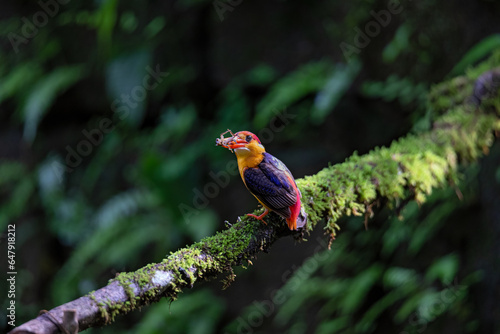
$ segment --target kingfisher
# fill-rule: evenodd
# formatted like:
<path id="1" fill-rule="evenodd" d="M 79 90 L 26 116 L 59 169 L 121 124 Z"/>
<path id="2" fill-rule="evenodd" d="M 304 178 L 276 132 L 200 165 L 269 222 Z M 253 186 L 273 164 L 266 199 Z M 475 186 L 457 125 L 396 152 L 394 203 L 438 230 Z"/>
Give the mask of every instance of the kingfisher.
<path id="1" fill-rule="evenodd" d="M 272 155 L 266 152 L 264 147 L 258 137 L 254 134 L 248 131 L 240 131 L 233 134 L 231 130 L 227 130 L 216 139 L 216 145 L 224 147 L 234 152 L 236 156 L 240 175 L 246 187 L 266 210 L 260 215 L 246 214 L 266 224 L 263 218 L 271 211 L 273 211 L 285 219 L 290 230 L 296 230 L 304 227 L 307 221 L 307 216 L 301 205 L 301 194 L 291 173 L 284 163 Z M 231 137 L 224 138 L 224 135 L 229 132 Z"/>

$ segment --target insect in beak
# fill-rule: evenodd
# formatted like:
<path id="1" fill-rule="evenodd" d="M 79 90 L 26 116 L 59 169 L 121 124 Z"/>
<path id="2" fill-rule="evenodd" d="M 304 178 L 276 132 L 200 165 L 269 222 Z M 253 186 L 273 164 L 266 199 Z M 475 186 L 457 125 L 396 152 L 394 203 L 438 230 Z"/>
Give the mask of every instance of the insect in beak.
<path id="1" fill-rule="evenodd" d="M 243 147 L 248 143 L 244 140 L 240 139 L 237 135 L 233 134 L 231 130 L 228 129 L 228 130 L 222 133 L 218 139 L 217 137 L 216 142 L 215 141 L 216 146 L 221 146 L 227 148 L 233 153 L 233 149 Z M 229 133 L 232 136 L 225 139 L 224 135 L 229 132 Z"/>

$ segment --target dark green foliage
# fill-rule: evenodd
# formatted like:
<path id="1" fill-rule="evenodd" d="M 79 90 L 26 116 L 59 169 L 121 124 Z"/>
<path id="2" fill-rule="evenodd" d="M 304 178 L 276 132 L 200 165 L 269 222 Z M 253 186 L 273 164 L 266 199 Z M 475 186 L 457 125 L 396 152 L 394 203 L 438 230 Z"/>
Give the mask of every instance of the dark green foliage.
<path id="1" fill-rule="evenodd" d="M 498 4 L 489 1 L 462 3 L 430 0 L 401 2 L 402 10 L 351 59 L 346 59 L 339 46 L 343 42 L 353 44 L 358 28 L 363 31 L 374 15 L 389 7 L 385 1 L 321 2 L 316 3 L 233 1 L 221 20 L 211 1 L 121 2 L 114 0 L 92 2 L 76 0 L 58 5 L 56 13 L 31 36 L 23 36 L 23 25 L 42 9 L 38 2 L 1 4 L 0 97 L 0 226 L 5 232 L 8 224 L 16 224 L 17 325 L 35 316 L 40 309 L 49 309 L 103 286 L 118 273 L 131 271 L 162 259 L 178 249 L 214 235 L 238 215 L 254 210 L 257 204 L 239 181 L 232 154 L 213 145 L 214 138 L 227 129 L 248 130 L 260 135 L 269 151 L 287 163 L 297 179 L 351 158 L 337 168 L 348 172 L 353 168 L 371 168 L 360 157 L 372 149 L 383 171 L 399 167 L 386 158 L 405 143 L 395 140 L 411 131 L 413 149 L 400 159 L 410 167 L 403 173 L 428 173 L 428 183 L 414 184 L 419 205 L 399 200 L 410 195 L 402 186 L 406 175 L 393 179 L 381 174 L 378 189 L 353 177 L 345 182 L 346 198 L 339 196 L 334 200 L 359 199 L 368 205 L 355 204 L 344 212 L 331 211 L 326 232 L 338 232 L 331 251 L 312 252 L 302 244 L 274 245 L 269 256 L 260 256 L 248 270 L 236 271 L 237 281 L 222 293 L 219 282 L 187 292 L 171 305 L 166 299 L 96 332 L 163 333 L 167 327 L 173 332 L 204 333 L 236 332 L 262 301 L 269 300 L 269 289 L 284 292 L 262 323 L 250 330 L 264 333 L 288 330 L 293 333 L 418 332 L 425 328 L 425 333 L 493 332 L 493 322 L 486 313 L 495 308 L 481 292 L 500 284 L 489 254 L 498 254 L 492 243 L 499 225 L 495 199 L 499 193 L 498 147 L 494 145 L 485 161 L 458 168 L 457 162 L 477 161 L 492 143 L 492 135 L 480 142 L 467 127 L 442 140 L 459 142 L 459 156 L 439 157 L 449 146 L 432 144 L 428 137 L 419 148 L 420 134 L 432 128 L 434 119 L 471 97 L 471 81 L 498 64 Z M 440 121 L 443 129 L 456 122 L 475 123 L 476 117 L 451 113 Z M 363 216 L 337 221 L 341 215 L 372 215 L 365 232 Z M 389 203 L 372 203 L 368 200 L 381 192 Z M 5 319 L 6 299 L 2 299 L 0 318 Z M 428 196 L 435 186 L 451 187 Z M 494 116 L 478 126 L 485 132 Z M 498 100 L 491 100 L 488 107 L 499 110 Z M 295 275 L 280 279 L 294 266 Z M 491 62 L 478 63 L 494 54 Z M 323 201 L 320 210 L 331 210 Z M 13 42 L 11 32 L 22 38 Z M 256 268 L 259 261 L 272 263 Z M 465 73 L 451 82 L 439 83 Z M 437 167 L 430 172 L 427 162 Z M 10 329 L 2 319 L 0 326 Z"/>

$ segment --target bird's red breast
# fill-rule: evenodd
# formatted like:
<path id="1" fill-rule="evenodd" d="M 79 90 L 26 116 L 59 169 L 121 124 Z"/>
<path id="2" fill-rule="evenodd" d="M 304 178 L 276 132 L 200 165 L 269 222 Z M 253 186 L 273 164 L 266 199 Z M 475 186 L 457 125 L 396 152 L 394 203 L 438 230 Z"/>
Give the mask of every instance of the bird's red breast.
<path id="1" fill-rule="evenodd" d="M 301 207 L 300 192 L 289 169 L 278 159 L 265 151 L 265 149 L 256 135 L 247 131 L 239 131 L 231 137 L 223 140 L 218 140 L 216 143 L 233 150 L 237 157 L 240 174 L 245 185 L 248 189 L 266 209 L 273 211 L 286 219 L 288 226 L 291 230 L 295 230 L 299 227 L 303 227 L 306 222 L 305 213 L 301 212 Z"/>

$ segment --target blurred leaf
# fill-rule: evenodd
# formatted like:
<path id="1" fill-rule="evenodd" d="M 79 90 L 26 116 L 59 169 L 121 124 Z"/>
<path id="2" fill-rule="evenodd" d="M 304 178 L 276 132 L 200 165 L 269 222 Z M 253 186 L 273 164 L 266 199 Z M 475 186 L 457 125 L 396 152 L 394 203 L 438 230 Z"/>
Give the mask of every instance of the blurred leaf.
<path id="1" fill-rule="evenodd" d="M 347 317 L 339 317 L 337 318 L 332 320 L 320 322 L 315 333 L 318 334 L 327 334 L 336 333 L 347 327 L 349 327 L 349 318 Z"/>
<path id="2" fill-rule="evenodd" d="M 196 215 L 196 223 L 182 222 L 186 224 L 185 225 L 187 231 L 193 240 L 200 240 L 214 233 L 219 225 L 219 223 L 221 227 L 223 224 L 218 221 L 215 213 L 211 210 L 200 210 L 199 214 Z"/>
<path id="3" fill-rule="evenodd" d="M 412 30 L 411 25 L 408 22 L 404 23 L 397 29 L 393 39 L 384 49 L 382 54 L 382 58 L 385 63 L 393 63 L 397 58 L 400 54 L 411 51 L 411 49 L 409 41 L 411 36 Z"/>
<path id="4" fill-rule="evenodd" d="M 238 85 L 229 85 L 222 93 L 222 104 L 217 113 L 217 123 L 222 126 L 217 130 L 227 129 L 227 128 L 231 129 L 242 128 L 250 122 L 249 118 L 251 113 L 250 106 L 240 86 Z"/>
<path id="5" fill-rule="evenodd" d="M 163 135 L 159 133 L 155 135 L 158 144 L 166 142 L 168 137 L 170 142 L 178 142 L 184 147 L 184 142 L 183 140 L 193 126 L 196 120 L 196 111 L 194 105 L 189 105 L 181 109 L 168 108 L 161 114 L 160 119 L 161 121 L 160 126 L 157 130 L 158 132 L 162 131 Z M 156 137 L 161 135 L 161 136 L 166 136 L 161 140 Z"/>
<path id="6" fill-rule="evenodd" d="M 399 222 L 394 222 L 387 231 L 383 234 L 383 243 L 381 252 L 384 257 L 390 257 L 397 248 L 403 243 L 407 242 L 408 239 L 412 230 L 411 226 L 408 226 L 408 224 Z M 412 202 L 409 206 L 414 208 L 413 204 Z"/>
<path id="7" fill-rule="evenodd" d="M 138 255 L 155 242 L 161 241 L 164 248 L 168 249 L 169 242 L 169 237 L 162 237 L 156 224 L 152 224 L 152 220 L 147 220 L 151 215 L 136 215 L 131 220 L 131 224 L 126 223 L 130 228 L 122 229 L 115 229 L 108 234 L 110 238 L 108 241 L 100 246 L 105 248 L 105 252 L 99 251 L 98 247 L 94 247 L 95 253 L 93 254 L 89 253 L 89 260 L 92 261 L 92 257 L 99 255 L 99 260 L 100 266 L 118 267 L 122 267 L 134 262 L 133 258 L 140 258 Z M 123 219 L 119 222 L 126 222 Z M 139 221 L 143 219 L 145 223 Z M 81 292 L 86 294 L 86 291 Z"/>
<path id="8" fill-rule="evenodd" d="M 274 68 L 266 64 L 261 64 L 252 68 L 245 76 L 247 83 L 261 86 L 270 84 L 276 78 L 277 74 Z"/>
<path id="9" fill-rule="evenodd" d="M 342 311 L 343 314 L 350 314 L 358 309 L 367 293 L 378 280 L 382 273 L 382 268 L 379 264 L 375 264 L 361 272 L 355 277 L 351 280 L 350 288 L 343 298 L 342 303 L 343 304 Z"/>
<path id="10" fill-rule="evenodd" d="M 96 13 L 97 17 L 97 31 L 99 47 L 103 51 L 106 56 L 109 55 L 110 49 L 112 45 L 112 37 L 114 28 L 116 24 L 117 18 L 117 10 L 118 0 L 103 0 L 99 2 L 101 6 Z"/>
<path id="11" fill-rule="evenodd" d="M 96 213 L 94 218 L 96 225 L 104 227 L 113 225 L 118 221 L 137 212 L 140 208 L 153 206 L 156 202 L 156 198 L 152 194 L 145 190 L 132 189 L 128 191 L 120 193 L 116 195 L 103 204 Z"/>
<path id="12" fill-rule="evenodd" d="M 315 124 L 320 124 L 335 107 L 341 98 L 352 84 L 358 75 L 362 67 L 362 63 L 358 59 L 350 61 L 347 65 L 342 64 L 338 64 L 320 92 L 317 95 L 314 104 L 314 108 L 311 114 L 311 119 Z"/>
<path id="13" fill-rule="evenodd" d="M 450 304 L 444 301 L 442 297 L 440 292 L 435 291 L 427 290 L 422 296 L 419 301 L 418 309 L 417 313 L 419 318 L 423 319 L 427 322 L 432 321 L 446 310 L 447 310 Z"/>
<path id="14" fill-rule="evenodd" d="M 448 75 L 450 77 L 456 76 L 464 73 L 467 67 L 474 65 L 482 59 L 486 57 L 490 54 L 496 49 L 500 48 L 500 34 L 494 34 L 483 39 L 478 43 L 473 46 L 462 58 L 453 68 Z"/>
<path id="15" fill-rule="evenodd" d="M 337 299 L 344 295 L 343 293 L 347 284 L 340 282 L 334 285 L 330 285 L 329 282 L 314 276 L 312 272 L 310 273 L 306 270 L 298 269 L 286 283 L 284 287 L 281 288 L 280 292 L 284 297 L 285 302 L 280 307 L 276 315 L 275 322 L 280 325 L 285 325 L 293 320 L 301 313 L 301 309 L 309 302 L 310 298 L 316 297 L 323 298 L 330 298 L 334 301 L 333 309 L 337 310 L 341 306 Z M 321 311 L 329 314 L 330 308 L 326 307 Z"/>
<path id="16" fill-rule="evenodd" d="M 144 78 L 149 75 L 147 67 L 151 60 L 151 52 L 147 50 L 139 50 L 137 52 L 124 56 L 115 59 L 108 64 L 106 71 L 106 88 L 111 100 L 111 108 L 121 120 L 132 126 L 136 126 L 142 121 L 144 114 L 148 91 L 144 85 Z"/>
<path id="17" fill-rule="evenodd" d="M 186 333 L 209 334 L 218 332 L 218 324 L 224 313 L 225 308 L 222 300 L 210 291 L 206 290 L 201 290 L 186 293 L 173 304 L 168 300 L 164 300 L 149 307 L 148 312 L 144 314 L 143 318 L 129 333 L 153 334 L 164 333 L 167 328 L 169 333 Z M 195 317 L 197 321 L 186 321 L 186 319 L 191 319 Z"/>
<path id="18" fill-rule="evenodd" d="M 181 151 L 177 154 L 175 158 L 176 159 L 172 158 L 162 161 L 162 165 L 160 168 L 161 176 L 165 179 L 169 180 L 173 180 L 178 179 L 181 175 L 185 175 L 189 170 L 190 166 L 194 164 L 199 157 L 200 153 L 204 148 L 196 144 L 187 146 Z"/>
<path id="19" fill-rule="evenodd" d="M 42 201 L 45 205 L 49 209 L 53 210 L 55 206 L 55 202 L 61 195 L 63 190 L 62 187 L 62 183 L 60 177 L 56 172 L 54 168 L 54 164 L 63 164 L 59 158 L 53 156 L 50 157 L 42 163 L 38 170 L 38 183 L 40 191 L 40 196 Z"/>
<path id="20" fill-rule="evenodd" d="M 133 11 L 127 11 L 123 13 L 122 14 L 120 18 L 120 25 L 123 30 L 129 33 L 135 31 L 138 25 L 138 20 Z"/>
<path id="21" fill-rule="evenodd" d="M 23 163 L 16 161 L 2 161 L 0 164 L 0 186 L 3 186 L 11 182 L 15 182 L 25 176 L 27 172 L 25 165 Z"/>
<path id="22" fill-rule="evenodd" d="M 87 165 L 82 169 L 83 173 L 81 180 L 81 186 L 85 193 L 91 193 L 97 190 L 102 186 L 97 183 L 100 177 L 107 177 L 111 172 L 110 167 L 120 154 L 123 154 L 124 148 L 123 149 L 124 139 L 119 131 L 112 131 L 103 136 L 102 142 L 97 145 L 95 152 L 89 160 Z"/>
<path id="23" fill-rule="evenodd" d="M 70 87 L 84 76 L 83 66 L 79 65 L 60 67 L 39 80 L 30 93 L 23 109 L 23 114 L 25 123 L 23 137 L 27 142 L 32 143 L 36 136 L 38 125 L 44 115 L 53 103 L 58 94 L 59 94 Z"/>
<path id="24" fill-rule="evenodd" d="M 4 75 L 0 83 L 0 103 L 6 99 L 9 98 L 17 93 L 22 93 L 26 90 L 28 83 L 38 79 L 42 71 L 39 65 L 29 62 L 28 63 L 24 63 L 15 67 L 5 76 Z"/>
<path id="25" fill-rule="evenodd" d="M 23 214 L 31 198 L 35 191 L 35 183 L 31 174 L 26 169 L 24 165 L 14 161 L 5 161 L 0 164 L 0 191 L 0 195 L 6 197 L 0 204 L 0 229 L 3 231 L 9 222 Z"/>
<path id="26" fill-rule="evenodd" d="M 64 245 L 75 245 L 88 235 L 94 226 L 88 222 L 90 210 L 89 204 L 85 197 L 81 193 L 77 193 L 72 196 L 63 196 L 54 201 L 44 201 L 46 205 L 51 207 L 54 212 L 52 219 L 50 221 L 50 227 L 55 237 Z"/>
<path id="27" fill-rule="evenodd" d="M 371 305 L 371 307 L 365 312 L 363 317 L 356 327 L 358 332 L 364 331 L 375 326 L 376 320 L 382 313 L 392 306 L 398 301 L 402 299 L 407 298 L 412 291 L 408 289 L 402 289 L 401 288 L 392 290 L 387 293 L 381 298 Z"/>
<path id="28" fill-rule="evenodd" d="M 425 275 L 426 281 L 431 282 L 435 280 L 435 279 L 439 279 L 443 284 L 448 285 L 452 283 L 457 274 L 459 264 L 459 260 L 457 254 L 450 254 L 436 260 L 427 270 Z"/>
<path id="29" fill-rule="evenodd" d="M 12 192 L 9 199 L 0 210 L 1 210 L 0 215 L 3 218 L 12 219 L 17 217 L 22 214 L 35 189 L 35 185 L 33 180 L 30 176 L 17 183 Z M 0 225 L 4 225 L 4 222 L 0 222 Z"/>
<path id="30" fill-rule="evenodd" d="M 426 100 L 428 87 L 422 83 L 415 84 L 407 78 L 401 78 L 396 75 L 390 75 L 385 82 L 379 81 L 364 81 L 361 87 L 361 93 L 366 96 L 373 98 L 381 98 L 385 101 L 392 101 L 396 99 L 403 105 L 407 105 L 411 103 L 416 102 L 423 106 Z"/>
<path id="31" fill-rule="evenodd" d="M 411 269 L 404 268 L 398 267 L 392 267 L 387 269 L 383 277 L 383 281 L 385 286 L 394 288 L 403 285 L 410 283 L 415 284 L 416 282 L 416 274 L 415 270 Z"/>
<path id="32" fill-rule="evenodd" d="M 149 23 L 144 29 L 144 35 L 148 38 L 152 38 L 158 34 L 164 29 L 166 22 L 165 23 L 165 18 L 162 16 L 157 16 L 149 22 Z"/>
<path id="33" fill-rule="evenodd" d="M 265 126 L 276 112 L 276 110 L 280 110 L 301 99 L 310 94 L 315 93 L 323 89 L 334 68 L 332 64 L 326 61 L 310 62 L 304 65 L 298 69 L 281 79 L 271 87 L 269 92 L 259 103 L 256 108 L 256 113 L 254 123 L 256 128 L 261 128 Z"/>
<path id="34" fill-rule="evenodd" d="M 411 254 L 417 254 L 420 250 L 431 237 L 435 234 L 437 229 L 443 225 L 446 221 L 445 217 L 448 217 L 456 208 L 457 202 L 456 204 L 457 199 L 455 196 L 452 200 L 441 203 L 438 208 L 430 212 L 421 222 L 418 228 L 419 229 L 415 229 L 411 236 L 410 242 L 408 246 L 408 252 Z"/>
<path id="35" fill-rule="evenodd" d="M 425 292 L 419 292 L 415 294 L 406 298 L 404 301 L 403 305 L 398 309 L 396 315 L 395 313 L 394 319 L 396 323 L 401 323 L 405 321 L 409 318 L 412 313 L 416 311 L 419 305 L 420 300 L 422 299 L 425 294 Z"/>
<path id="36" fill-rule="evenodd" d="M 57 303 L 61 303 L 89 292 L 90 291 L 76 291 L 75 287 L 81 279 L 90 279 L 95 283 L 101 274 L 108 272 L 111 267 L 117 270 L 124 270 L 126 266 L 141 266 L 146 264 L 140 256 L 157 244 L 161 244 L 161 254 L 157 257 L 146 261 L 159 261 L 163 255 L 173 246 L 177 246 L 176 239 L 180 239 L 176 229 L 173 229 L 168 216 L 148 214 L 142 215 L 138 214 L 117 220 L 115 225 L 97 226 L 92 227 L 92 234 L 85 236 L 81 235 L 78 245 L 64 265 L 57 273 L 53 280 L 51 288 L 53 298 Z"/>

